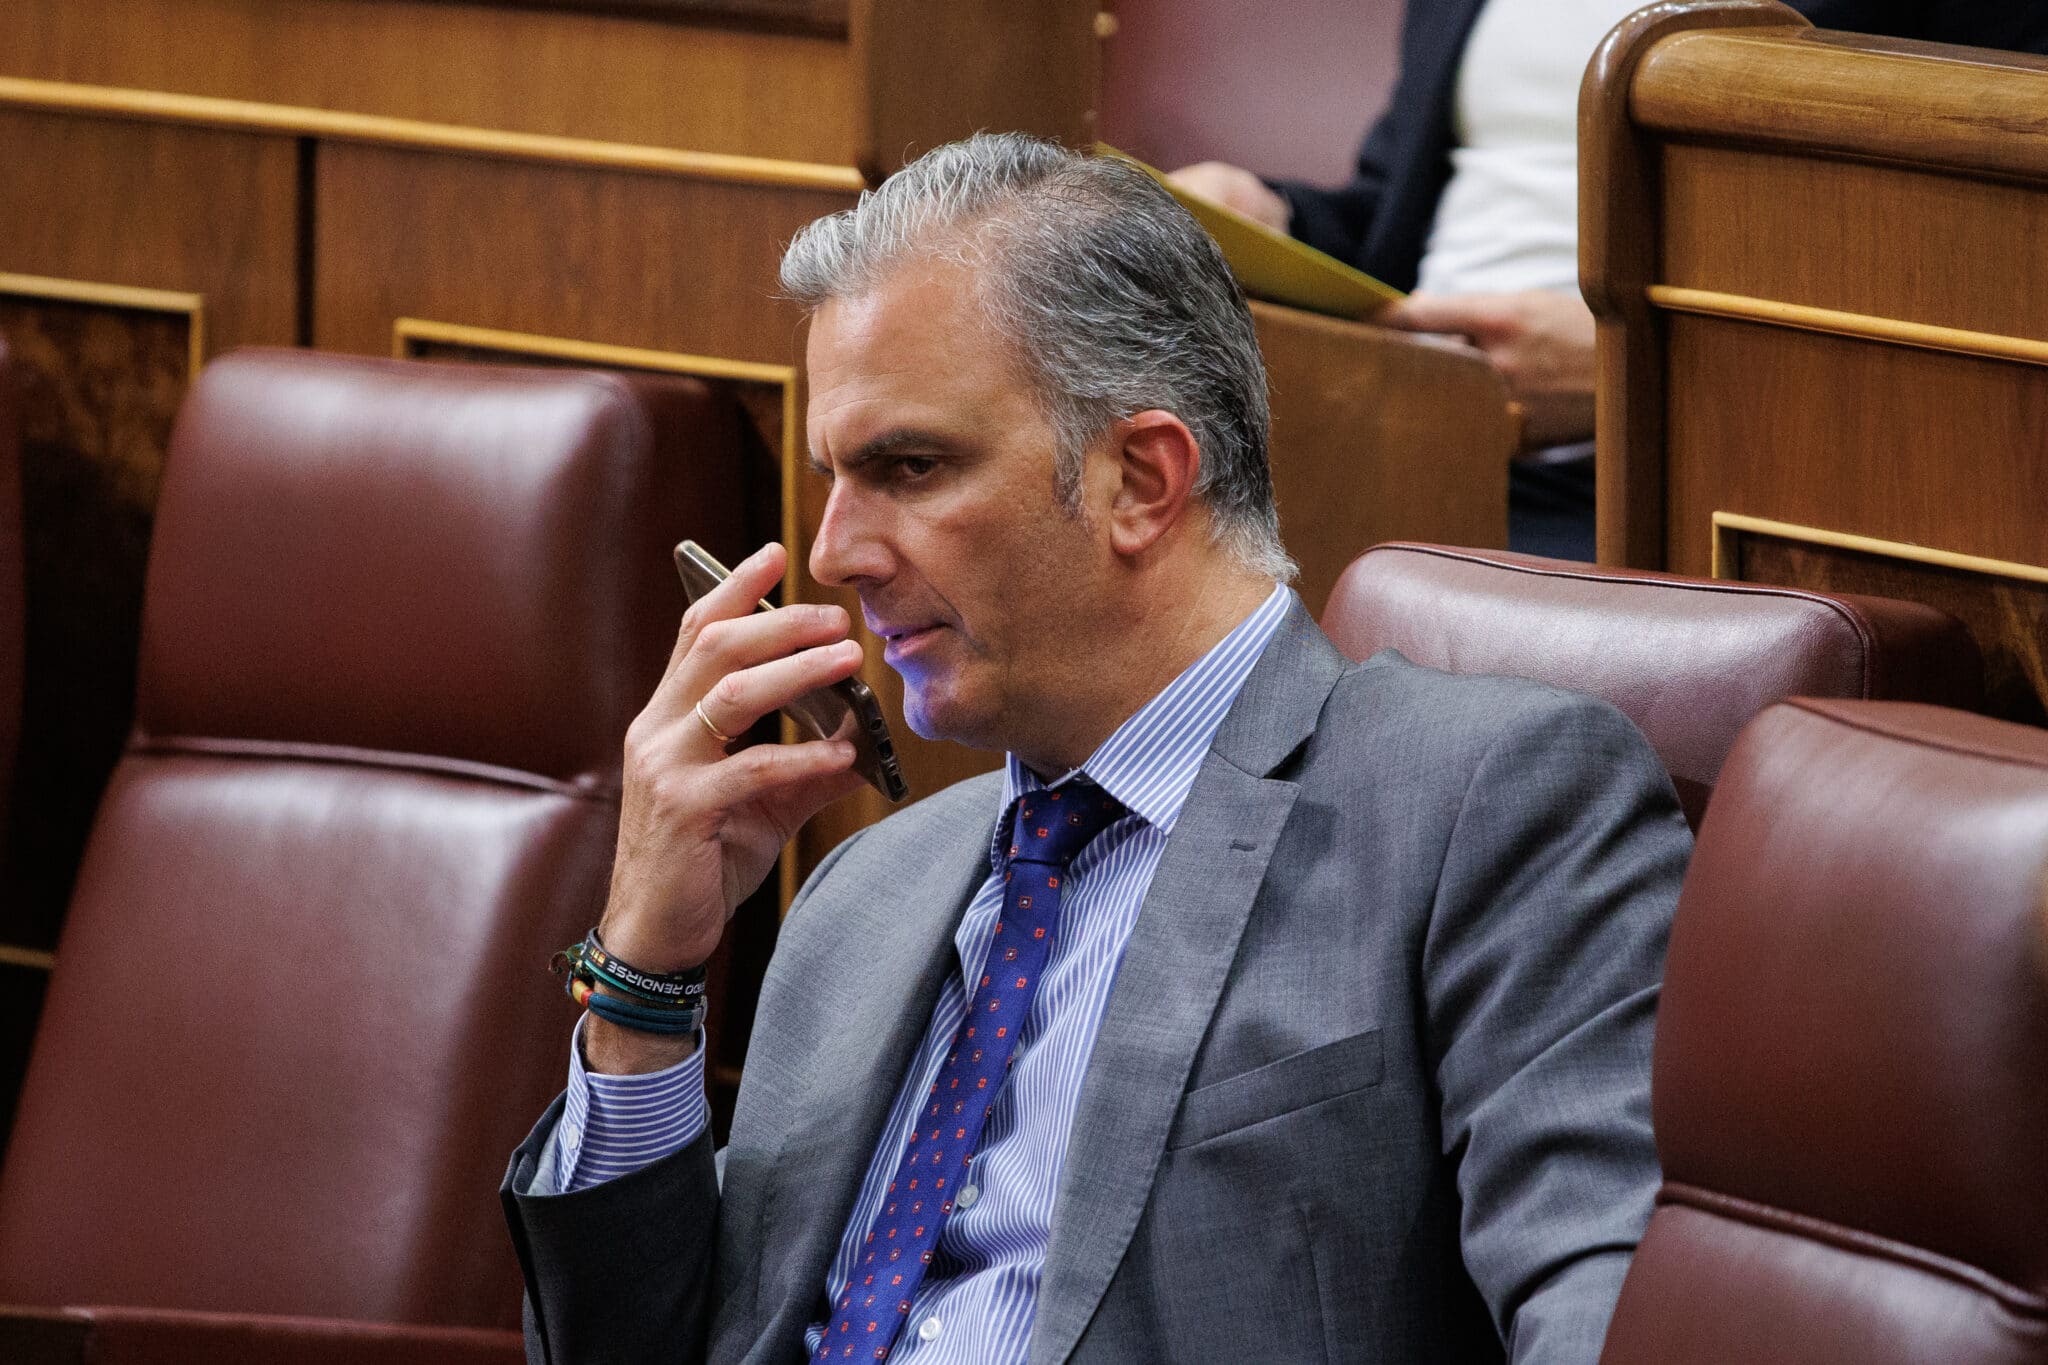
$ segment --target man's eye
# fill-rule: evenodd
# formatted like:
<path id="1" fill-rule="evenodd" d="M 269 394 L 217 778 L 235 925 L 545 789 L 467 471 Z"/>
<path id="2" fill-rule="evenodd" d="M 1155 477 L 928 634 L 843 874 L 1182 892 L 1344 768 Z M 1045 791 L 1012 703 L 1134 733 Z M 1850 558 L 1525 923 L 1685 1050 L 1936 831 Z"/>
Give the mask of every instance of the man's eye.
<path id="1" fill-rule="evenodd" d="M 923 478 L 938 467 L 939 461 L 932 456 L 909 455 L 897 458 L 893 466 L 894 472 L 899 479 L 914 480 Z"/>

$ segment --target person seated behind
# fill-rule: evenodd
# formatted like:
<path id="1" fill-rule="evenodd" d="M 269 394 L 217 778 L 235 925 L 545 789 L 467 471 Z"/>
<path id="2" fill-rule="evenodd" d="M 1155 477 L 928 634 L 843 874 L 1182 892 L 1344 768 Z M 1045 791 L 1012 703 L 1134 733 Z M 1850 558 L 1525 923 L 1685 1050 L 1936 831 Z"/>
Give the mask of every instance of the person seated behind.
<path id="1" fill-rule="evenodd" d="M 810 310 L 808 439 L 829 493 L 810 557 L 819 582 L 852 587 L 902 682 L 913 729 L 1008 754 L 1005 769 L 955 785 L 846 840 L 814 872 L 789 912 L 763 986 L 728 1146 L 713 1154 L 697 1042 L 581 1019 L 568 1087 L 513 1157 L 503 1193 L 529 1292 L 529 1352 L 536 1361 L 1593 1360 L 1659 1179 L 1647 1111 L 1650 1044 L 1665 939 L 1690 841 L 1667 778 L 1638 732 L 1606 704 L 1520 680 L 1439 675 L 1388 651 L 1361 665 L 1342 658 L 1290 590 L 1266 461 L 1267 389 L 1248 307 L 1210 237 L 1143 172 L 1014 134 L 943 146 L 797 236 L 783 262 L 784 288 Z M 857 785 L 843 741 L 729 749 L 727 740 L 805 690 L 854 674 L 862 656 L 836 606 L 751 610 L 787 567 L 769 545 L 685 614 L 669 670 L 628 735 L 618 851 L 602 946 L 656 977 L 700 965 L 801 822 Z"/>
<path id="2" fill-rule="evenodd" d="M 1591 451 L 1568 452 L 1593 433 L 1594 322 L 1577 289 L 1577 102 L 1584 71 L 1604 35 L 1643 0 L 1438 0 L 1405 9 L 1398 77 L 1387 106 L 1364 140 L 1351 181 L 1335 189 L 1282 180 L 1269 184 L 1245 169 L 1212 160 L 1179 169 L 1170 177 L 1184 188 L 1228 205 L 1413 294 L 1381 317 L 1391 326 L 1464 335 L 1494 362 L 1525 411 L 1525 446 L 1558 453 L 1516 468 L 1512 490 L 1516 549 L 1591 558 Z M 2048 53 L 2048 6 L 2011 0 L 1969 5 L 1901 4 L 1891 0 L 1788 0 L 1819 27 L 1956 44 Z"/>

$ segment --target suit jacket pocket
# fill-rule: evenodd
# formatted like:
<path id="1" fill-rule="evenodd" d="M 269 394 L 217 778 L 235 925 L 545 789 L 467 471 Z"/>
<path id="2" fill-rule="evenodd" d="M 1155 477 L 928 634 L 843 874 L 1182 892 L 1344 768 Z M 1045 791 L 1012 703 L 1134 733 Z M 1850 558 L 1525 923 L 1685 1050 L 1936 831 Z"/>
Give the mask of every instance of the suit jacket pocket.
<path id="1" fill-rule="evenodd" d="M 1380 1030 L 1374 1029 L 1295 1054 L 1249 1071 L 1198 1088 L 1185 1095 L 1167 1144 L 1169 1149 L 1184 1147 L 1380 1083 L 1383 1067 Z"/>

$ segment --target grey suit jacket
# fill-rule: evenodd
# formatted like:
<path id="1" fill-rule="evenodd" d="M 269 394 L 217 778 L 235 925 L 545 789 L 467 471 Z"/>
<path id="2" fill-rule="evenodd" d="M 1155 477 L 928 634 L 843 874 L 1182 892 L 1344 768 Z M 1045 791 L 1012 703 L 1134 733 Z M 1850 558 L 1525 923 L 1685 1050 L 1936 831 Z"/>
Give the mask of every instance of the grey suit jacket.
<path id="1" fill-rule="evenodd" d="M 1086 1077 L 1055 1211 L 1029 1352 L 1034 1362 L 1593 1360 L 1658 1181 L 1647 1107 L 1650 1047 L 1666 932 L 1691 842 L 1665 776 L 1640 734 L 1605 704 L 1522 681 L 1436 674 L 1387 651 L 1361 666 L 1343 660 L 1298 604 L 1252 673 L 1205 760 L 1130 938 Z M 800 1362 L 806 1324 L 823 1316 L 824 1278 L 895 1089 L 932 1014 L 961 912 L 986 874 L 999 776 L 961 783 L 848 840 L 818 869 L 789 915 L 765 982 L 729 1144 L 715 1165 L 709 1138 L 636 1174 L 567 1196 L 524 1196 L 560 1102 L 514 1156 L 504 1198 L 528 1283 L 531 1358 L 566 1362 Z"/>

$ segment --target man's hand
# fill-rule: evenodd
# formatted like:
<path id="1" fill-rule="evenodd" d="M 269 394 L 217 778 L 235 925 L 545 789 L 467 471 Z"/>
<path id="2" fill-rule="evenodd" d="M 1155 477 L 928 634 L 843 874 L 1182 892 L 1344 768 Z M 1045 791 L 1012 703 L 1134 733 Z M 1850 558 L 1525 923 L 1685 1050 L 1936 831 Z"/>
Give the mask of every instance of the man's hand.
<path id="1" fill-rule="evenodd" d="M 606 948 L 637 968 L 668 973 L 699 965 L 712 955 L 737 904 L 762 883 L 782 848 L 816 810 L 859 787 L 853 744 L 839 739 L 727 749 L 699 716 L 697 706 L 721 734 L 739 735 L 801 693 L 854 675 L 863 660 L 846 611 L 834 605 L 794 605 L 761 614 L 755 604 L 782 576 L 787 552 L 772 543 L 742 562 L 731 577 L 688 609 L 664 677 L 626 735 L 619 835 L 608 904 L 600 926 Z M 657 1070 L 688 1056 L 695 1042 L 628 1030 L 591 1015 L 584 1024 L 584 1056 L 592 1070 L 617 1073 Z"/>
<path id="2" fill-rule="evenodd" d="M 1512 293 L 1457 295 L 1412 294 L 1374 319 L 1407 330 L 1463 335 L 1486 354 L 1507 381 L 1512 396 L 1525 407 L 1524 448 L 1535 449 L 1591 438 L 1594 429 L 1594 318 L 1576 292 L 1533 290 Z"/>
<path id="3" fill-rule="evenodd" d="M 1223 162 L 1209 161 L 1191 165 L 1172 172 L 1167 177 L 1175 186 L 1234 210 L 1279 232 L 1287 232 L 1291 216 L 1291 205 L 1250 171 Z"/>

